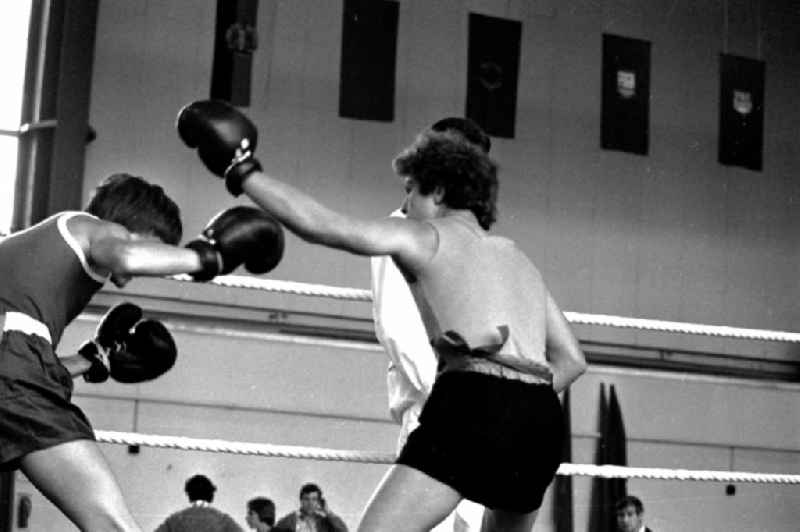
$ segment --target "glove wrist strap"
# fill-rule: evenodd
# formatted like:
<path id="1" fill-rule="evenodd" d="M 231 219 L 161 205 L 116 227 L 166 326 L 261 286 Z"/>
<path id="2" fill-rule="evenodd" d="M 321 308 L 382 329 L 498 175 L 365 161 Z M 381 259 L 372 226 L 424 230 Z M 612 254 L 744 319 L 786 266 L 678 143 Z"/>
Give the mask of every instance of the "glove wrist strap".
<path id="1" fill-rule="evenodd" d="M 234 196 L 237 197 L 243 193 L 242 186 L 245 180 L 253 173 L 258 171 L 262 171 L 262 167 L 259 161 L 251 156 L 248 156 L 241 159 L 235 159 L 225 172 L 225 181 L 227 190 Z"/>
<path id="2" fill-rule="evenodd" d="M 202 268 L 199 272 L 195 272 L 190 274 L 195 281 L 208 281 L 214 278 L 223 268 L 222 261 L 212 242 L 204 239 L 196 239 L 187 243 L 185 247 L 193 250 L 198 254 Z"/>
<path id="3" fill-rule="evenodd" d="M 109 377 L 109 359 L 108 352 L 95 342 L 90 340 L 82 345 L 77 352 L 91 363 L 89 369 L 82 375 L 85 381 L 91 383 L 101 383 L 106 381 Z"/>

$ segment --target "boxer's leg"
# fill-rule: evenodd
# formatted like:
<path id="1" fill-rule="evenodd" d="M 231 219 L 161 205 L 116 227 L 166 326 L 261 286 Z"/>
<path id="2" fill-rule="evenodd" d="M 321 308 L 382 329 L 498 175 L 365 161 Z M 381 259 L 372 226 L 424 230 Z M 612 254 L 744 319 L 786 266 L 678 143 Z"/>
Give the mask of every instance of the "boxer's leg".
<path id="1" fill-rule="evenodd" d="M 36 487 L 83 531 L 118 531 L 131 532 L 140 531 L 125 503 L 120 489 L 104 457 L 95 442 L 91 440 L 76 440 L 30 453 L 21 459 L 20 468 Z"/>

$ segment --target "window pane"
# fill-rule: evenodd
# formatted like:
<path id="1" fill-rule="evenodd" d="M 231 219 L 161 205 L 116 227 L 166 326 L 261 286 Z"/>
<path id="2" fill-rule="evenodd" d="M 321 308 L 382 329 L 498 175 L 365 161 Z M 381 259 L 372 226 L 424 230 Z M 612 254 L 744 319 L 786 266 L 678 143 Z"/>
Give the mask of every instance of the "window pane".
<path id="1" fill-rule="evenodd" d="M 14 191 L 15 179 L 17 168 L 17 147 L 18 141 L 16 137 L 4 136 L 0 136 L 0 233 L 7 234 L 9 231 L 12 219 L 12 214 L 14 198 Z"/>
<path id="2" fill-rule="evenodd" d="M 0 83 L 0 129 L 14 131 L 20 126 L 25 66 L 28 42 L 28 33 L 31 4 L 31 0 L 2 1 L 0 9 L 0 50 L 3 50 L 2 73 L 2 83 Z M 14 199 L 14 189 L 17 167 L 17 147 L 18 141 L 16 137 L 0 135 L 0 232 L 7 233 L 11 224 Z"/>
<path id="3" fill-rule="evenodd" d="M 31 0 L 14 0 L 9 2 L 3 2 L 0 12 L 0 50 L 3 50 L 3 78 L 0 84 L 0 129 L 15 130 L 20 124 L 22 94 L 28 38 L 29 21 L 31 4 Z"/>

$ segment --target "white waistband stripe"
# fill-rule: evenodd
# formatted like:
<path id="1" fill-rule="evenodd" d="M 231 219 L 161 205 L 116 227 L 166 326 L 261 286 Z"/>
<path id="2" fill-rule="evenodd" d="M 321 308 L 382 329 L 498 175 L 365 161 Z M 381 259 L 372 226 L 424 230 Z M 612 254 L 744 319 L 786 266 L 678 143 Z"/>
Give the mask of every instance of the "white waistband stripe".
<path id="1" fill-rule="evenodd" d="M 6 312 L 4 316 L 3 330 L 8 332 L 12 330 L 38 336 L 50 342 L 52 342 L 48 327 L 43 323 L 23 313 L 17 312 Z"/>

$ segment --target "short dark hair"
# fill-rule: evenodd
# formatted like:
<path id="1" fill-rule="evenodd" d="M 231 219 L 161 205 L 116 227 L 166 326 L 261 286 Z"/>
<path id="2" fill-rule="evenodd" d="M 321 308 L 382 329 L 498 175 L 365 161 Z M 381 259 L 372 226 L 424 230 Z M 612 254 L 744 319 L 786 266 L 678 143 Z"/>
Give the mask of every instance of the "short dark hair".
<path id="1" fill-rule="evenodd" d="M 249 510 L 255 512 L 260 520 L 270 526 L 274 526 L 276 514 L 275 504 L 271 499 L 264 497 L 257 497 L 248 501 L 247 506 Z"/>
<path id="2" fill-rule="evenodd" d="M 177 245 L 182 237 L 182 226 L 179 207 L 172 199 L 168 197 L 161 186 L 149 183 L 140 177 L 124 173 L 117 173 L 106 177 L 96 189 L 85 210 L 101 219 L 120 224 L 133 233 L 153 234 L 166 243 Z"/>
<path id="3" fill-rule="evenodd" d="M 407 148 L 393 160 L 393 168 L 398 175 L 412 177 L 418 184 L 420 194 L 428 195 L 441 186 L 444 191 L 443 202 L 449 207 L 456 209 L 468 209 L 474 213 L 481 227 L 488 230 L 496 220 L 496 204 L 498 184 L 496 163 L 484 152 L 473 143 L 464 141 L 463 135 L 449 131 L 439 132 L 431 130 L 420 134 L 412 145 Z"/>
<path id="4" fill-rule="evenodd" d="M 304 495 L 312 493 L 317 493 L 322 497 L 322 491 L 318 485 L 313 483 L 306 483 L 300 488 L 299 496 L 301 499 Z"/>
<path id="5" fill-rule="evenodd" d="M 478 124 L 469 118 L 455 117 L 446 117 L 435 122 L 430 129 L 437 132 L 453 131 L 458 133 L 463 136 L 466 140 L 474 144 L 486 153 L 489 153 L 491 146 L 491 139 Z"/>
<path id="6" fill-rule="evenodd" d="M 216 487 L 206 475 L 197 474 L 188 479 L 185 484 L 185 491 L 190 501 L 203 500 L 211 503 L 213 500 Z"/>
<path id="7" fill-rule="evenodd" d="M 632 495 L 628 495 L 621 498 L 616 502 L 615 507 L 615 512 L 619 512 L 623 510 L 629 506 L 633 506 L 637 514 L 642 514 L 644 510 L 642 502 L 638 497 Z"/>

